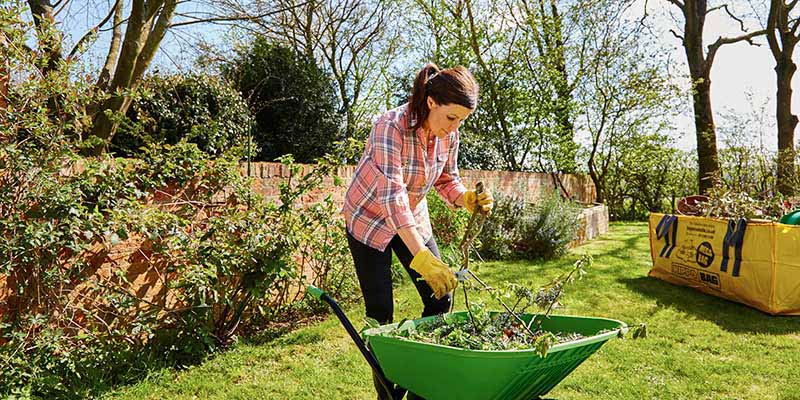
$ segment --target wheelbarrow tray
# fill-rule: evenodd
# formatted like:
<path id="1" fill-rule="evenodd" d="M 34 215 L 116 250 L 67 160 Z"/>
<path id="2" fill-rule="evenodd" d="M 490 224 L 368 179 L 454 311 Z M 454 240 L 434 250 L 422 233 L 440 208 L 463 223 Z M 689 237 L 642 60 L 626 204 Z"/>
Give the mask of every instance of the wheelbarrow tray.
<path id="1" fill-rule="evenodd" d="M 523 399 L 528 400 L 546 394 L 606 342 L 628 327 L 623 322 L 604 318 L 550 315 L 542 324 L 542 330 L 564 334 L 579 333 L 585 337 L 579 340 L 554 345 L 543 358 L 534 349 L 494 351 L 471 350 L 414 341 L 385 334 L 396 328 L 398 324 L 391 324 L 363 331 L 362 335 L 366 340 L 388 379 L 416 394 L 430 400 L 458 399 L 462 400 L 477 399 Z M 427 317 L 411 321 L 405 321 L 399 330 L 409 329 L 436 317 Z M 464 311 L 451 314 L 448 318 L 468 319 L 468 314 Z M 523 320 L 529 321 L 533 314 L 521 315 Z"/>

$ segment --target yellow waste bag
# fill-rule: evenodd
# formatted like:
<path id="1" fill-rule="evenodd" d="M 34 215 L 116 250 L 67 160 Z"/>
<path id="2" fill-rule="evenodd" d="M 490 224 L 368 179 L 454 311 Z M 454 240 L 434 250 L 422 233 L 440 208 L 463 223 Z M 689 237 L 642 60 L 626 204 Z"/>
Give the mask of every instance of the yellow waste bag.
<path id="1" fill-rule="evenodd" d="M 648 275 L 676 284 L 691 287 L 703 292 L 748 305 L 770 314 L 800 315 L 800 226 L 787 225 L 763 220 L 722 219 L 651 213 L 649 221 L 649 234 L 653 267 Z"/>

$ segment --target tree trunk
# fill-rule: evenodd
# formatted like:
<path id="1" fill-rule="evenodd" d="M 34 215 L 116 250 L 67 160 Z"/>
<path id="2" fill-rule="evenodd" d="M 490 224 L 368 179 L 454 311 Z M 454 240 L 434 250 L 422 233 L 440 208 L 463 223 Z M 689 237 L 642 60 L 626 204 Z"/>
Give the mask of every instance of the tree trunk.
<path id="1" fill-rule="evenodd" d="M 176 0 L 152 0 L 148 1 L 136 0 L 133 4 L 126 29 L 116 67 L 108 89 L 111 94 L 98 108 L 95 116 L 92 136 L 100 140 L 88 151 L 94 155 L 101 154 L 114 135 L 118 124 L 113 116 L 126 113 L 131 103 L 130 96 L 120 92 L 132 89 L 136 89 L 146 70 L 149 66 L 170 24 L 177 2 Z"/>
<path id="2" fill-rule="evenodd" d="M 786 4 L 785 0 L 771 0 L 767 24 L 767 41 L 776 64 L 774 69 L 776 73 L 777 89 L 776 114 L 778 133 L 777 182 L 776 190 L 785 195 L 792 195 L 796 184 L 794 159 L 795 155 L 794 146 L 794 131 L 798 122 L 797 116 L 793 115 L 791 110 L 792 78 L 796 70 L 796 65 L 792 59 L 793 52 L 798 40 L 796 32 L 798 22 L 789 19 L 789 14 L 796 3 Z"/>
<path id="3" fill-rule="evenodd" d="M 698 164 L 698 186 L 701 194 L 705 194 L 709 189 L 713 187 L 719 174 L 720 168 L 717 153 L 716 136 L 710 94 L 710 78 L 706 77 L 694 78 L 695 84 L 693 97 L 697 146 Z"/>
<path id="4" fill-rule="evenodd" d="M 775 68 L 777 80 L 777 98 L 776 113 L 778 129 L 778 157 L 777 180 L 777 190 L 784 195 L 793 195 L 795 183 L 794 142 L 794 131 L 798 122 L 798 117 L 792 114 L 791 107 L 792 94 L 791 81 L 796 69 L 795 63 L 789 58 L 784 57 L 777 64 Z"/>
<path id="5" fill-rule="evenodd" d="M 560 81 L 556 85 L 556 123 L 558 127 L 559 141 L 559 148 L 562 154 L 562 158 L 559 167 L 560 172 L 573 173 L 577 170 L 576 159 L 578 147 L 574 140 L 574 125 L 571 119 L 573 96 L 566 64 L 565 53 L 565 46 L 562 29 L 562 18 L 555 0 L 550 0 L 550 9 L 552 21 L 544 26 L 550 26 L 550 29 L 544 29 L 543 34 L 550 37 L 544 37 L 544 43 L 550 43 L 548 51 L 553 59 L 555 69 Z"/>
<path id="6" fill-rule="evenodd" d="M 575 142 L 574 137 L 574 125 L 571 118 L 571 109 L 570 104 L 572 101 L 572 94 L 567 90 L 557 90 L 556 122 L 558 127 L 559 145 L 559 149 L 561 153 L 560 165 L 558 165 L 559 172 L 568 173 L 575 173 L 577 169 L 576 160 L 578 146 Z M 566 71 L 559 71 L 563 73 L 566 80 Z"/>
<path id="7" fill-rule="evenodd" d="M 686 0 L 682 8 L 685 19 L 683 43 L 688 63 L 693 86 L 693 101 L 698 161 L 698 187 L 701 194 L 705 194 L 708 190 L 714 186 L 716 177 L 720 174 L 720 167 L 717 155 L 716 135 L 710 95 L 711 82 L 710 77 L 711 64 L 713 63 L 713 52 L 707 59 L 703 46 L 703 32 L 707 7 L 706 0 Z"/>
<path id="8" fill-rule="evenodd" d="M 599 175 L 595 167 L 590 162 L 589 167 L 589 174 L 592 181 L 595 186 L 596 190 L 595 202 L 600 203 L 605 203 L 605 193 L 604 179 Z"/>
<path id="9" fill-rule="evenodd" d="M 57 69 L 58 65 L 62 58 L 62 50 L 61 33 L 55 28 L 54 7 L 49 0 L 28 0 L 28 4 L 30 8 L 36 28 L 39 41 L 39 48 L 44 55 L 45 61 L 43 71 L 44 74 Z"/>

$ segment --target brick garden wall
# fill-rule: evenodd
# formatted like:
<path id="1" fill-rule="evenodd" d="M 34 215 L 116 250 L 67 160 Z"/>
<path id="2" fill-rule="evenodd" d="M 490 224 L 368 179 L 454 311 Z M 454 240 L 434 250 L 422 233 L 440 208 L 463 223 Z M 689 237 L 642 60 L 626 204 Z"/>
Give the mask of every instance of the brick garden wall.
<path id="1" fill-rule="evenodd" d="M 588 175 L 472 170 L 460 170 L 461 179 L 468 188 L 473 188 L 478 181 L 482 181 L 493 193 L 513 194 L 518 197 L 524 197 L 527 202 L 536 202 L 545 190 L 554 190 L 557 186 L 578 202 L 588 205 L 578 219 L 580 226 L 577 239 L 572 245 L 577 245 L 607 232 L 609 221 L 608 208 L 602 204 L 593 204 L 596 194 L 595 186 Z M 258 162 L 250 164 L 249 176 L 253 178 L 254 190 L 268 197 L 277 198 L 279 182 L 289 176 L 289 168 L 279 163 Z M 327 178 L 321 186 L 302 199 L 303 204 L 307 205 L 319 201 L 329 194 L 340 208 L 343 203 L 344 194 L 353 176 L 355 166 L 338 167 L 337 174 L 343 181 L 343 185 L 335 188 L 332 178 Z M 239 166 L 243 175 L 248 175 L 248 165 L 244 163 Z M 312 165 L 302 165 L 303 173 L 309 172 Z"/>
<path id="2" fill-rule="evenodd" d="M 164 280 L 163 265 L 151 259 L 148 244 L 141 238 L 133 237 L 112 249 L 97 248 L 90 252 L 91 265 L 96 279 L 107 279 L 112 276 L 111 270 L 123 270 L 138 294 L 144 298 L 155 298 L 164 288 Z M 535 202 L 540 196 L 542 190 L 556 188 L 551 174 L 495 171 L 479 171 L 461 170 L 462 179 L 467 187 L 474 187 L 476 182 L 481 181 L 495 193 L 507 193 L 523 197 L 530 202 Z M 250 167 L 249 175 L 254 178 L 254 189 L 266 196 L 277 198 L 279 182 L 289 176 L 288 168 L 278 163 L 252 163 Z M 607 231 L 608 227 L 608 211 L 606 205 L 595 205 L 585 208 L 578 220 L 580 227 L 577 240 L 573 244 L 581 243 Z M 332 178 L 328 178 L 325 182 L 302 200 L 303 204 L 318 202 L 330 193 L 338 205 L 342 204 L 344 193 L 353 175 L 355 166 L 339 167 L 338 175 L 345 183 L 340 187 L 334 187 Z M 559 175 L 563 186 L 569 196 L 582 203 L 591 203 L 595 195 L 595 188 L 588 176 L 574 175 Z M 2 315 L 14 285 L 10 282 L 6 282 L 6 276 L 0 274 L 0 315 Z M 241 172 L 246 175 L 248 170 L 247 165 L 243 163 L 240 167 Z M 309 165 L 303 165 L 304 172 L 312 167 Z"/>
<path id="3" fill-rule="evenodd" d="M 494 193 L 513 194 L 520 197 L 524 197 L 528 202 L 535 202 L 544 190 L 552 190 L 556 188 L 555 179 L 559 179 L 565 191 L 576 201 L 586 204 L 593 203 L 596 193 L 595 186 L 588 175 L 557 174 L 518 172 L 470 170 L 460 170 L 461 179 L 468 188 L 473 188 L 478 181 L 482 181 Z M 288 167 L 275 163 L 260 162 L 251 164 L 249 176 L 254 178 L 254 189 L 267 197 L 278 197 L 278 182 L 289 176 Z M 302 200 L 305 204 L 319 201 L 330 193 L 335 201 L 340 206 L 343 202 L 344 193 L 352 179 L 355 166 L 338 167 L 337 174 L 345 183 L 340 187 L 334 187 L 332 178 L 326 179 L 322 186 Z M 243 163 L 240 168 L 243 175 L 248 175 L 247 164 Z M 303 164 L 303 171 L 307 172 L 312 166 Z"/>

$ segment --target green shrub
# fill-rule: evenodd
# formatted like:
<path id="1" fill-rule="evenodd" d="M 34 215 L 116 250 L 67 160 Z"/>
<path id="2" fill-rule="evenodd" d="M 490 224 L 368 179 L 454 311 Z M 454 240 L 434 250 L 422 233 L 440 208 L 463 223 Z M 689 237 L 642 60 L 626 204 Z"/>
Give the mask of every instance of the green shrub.
<path id="1" fill-rule="evenodd" d="M 89 398 L 113 386 L 139 379 L 151 368 L 185 366 L 234 343 L 243 327 L 283 306 L 273 296 L 285 281 L 299 284 L 295 251 L 308 232 L 332 221 L 330 205 L 308 213 L 296 203 L 334 170 L 331 159 L 324 159 L 311 173 L 303 174 L 292 164 L 293 177 L 279 184 L 280 204 L 267 200 L 252 191 L 251 182 L 238 172 L 243 149 L 213 145 L 215 158 L 184 136 L 174 144 L 148 140 L 133 158 L 81 157 L 82 142 L 91 128 L 92 114 L 86 111 L 104 98 L 79 69 L 66 62 L 43 76 L 25 46 L 34 23 L 20 18 L 18 8 L 0 8 L 0 21 L 9 44 L 0 49 L 13 77 L 8 96 L 10 105 L 0 120 L 0 343 L 0 397 Z M 342 242 L 332 237 L 336 244 L 317 250 L 323 259 L 342 253 Z M 128 121 L 131 130 L 144 133 L 148 121 Z M 119 268 L 120 256 L 138 268 Z"/>
<path id="2" fill-rule="evenodd" d="M 26 393 L 47 398 L 84 397 L 96 387 L 124 382 L 146 370 L 143 359 L 156 365 L 186 365 L 235 342 L 238 332 L 252 321 L 265 321 L 287 305 L 274 295 L 283 287 L 306 283 L 294 271 L 309 269 L 317 274 L 314 282 L 342 299 L 352 298 L 356 288 L 341 225 L 331 199 L 308 209 L 297 207 L 297 201 L 332 172 L 332 164 L 323 162 L 308 174 L 300 174 L 299 166 L 290 163 L 293 181 L 280 183 L 280 205 L 267 201 L 251 191 L 248 180 L 239 174 L 237 153 L 212 160 L 191 142 L 145 148 L 140 159 L 81 158 L 63 148 L 41 149 L 28 142 L 0 145 L 0 238 L 0 272 L 14 282 L 14 292 L 0 307 L 5 310 L 0 321 L 0 337 L 7 342 L 0 348 L 0 360 L 13 368 L 0 372 L 0 394 Z M 104 279 L 92 273 L 96 267 L 90 248 L 109 252 L 119 246 L 135 246 L 134 254 L 147 257 L 148 274 L 162 274 L 164 288 L 147 300 L 122 269 Z M 82 285 L 89 289 L 90 302 L 76 301 L 72 289 Z M 295 260 L 297 253 L 307 255 L 311 259 Z"/>
<path id="3" fill-rule="evenodd" d="M 516 258 L 539 259 L 552 259 L 562 256 L 567 250 L 570 243 L 575 240 L 578 228 L 577 218 L 581 209 L 572 202 L 565 200 L 556 192 L 546 192 L 536 204 L 526 205 L 523 200 L 500 193 L 495 194 L 495 205 L 492 215 L 487 219 L 479 236 L 480 241 L 479 250 L 482 256 L 494 259 Z"/>
<path id="4" fill-rule="evenodd" d="M 560 257 L 565 254 L 570 243 L 575 240 L 579 226 L 577 219 L 581 211 L 580 207 L 574 203 L 563 199 L 558 192 L 552 191 L 545 194 L 519 221 L 518 229 L 519 237 L 515 247 L 515 252 L 522 257 L 529 259 L 552 259 Z"/>
<path id="5" fill-rule="evenodd" d="M 447 204 L 433 189 L 426 196 L 428 206 L 428 210 L 433 233 L 439 247 L 443 250 L 449 247 L 458 247 L 468 224 L 470 216 L 469 212 L 465 208 L 452 209 Z"/>
<path id="6" fill-rule="evenodd" d="M 249 48 L 245 49 L 236 59 L 223 66 L 223 74 L 245 97 L 256 120 L 257 127 L 253 135 L 259 149 L 256 159 L 262 161 L 271 161 L 284 154 L 293 154 L 295 161 L 307 163 L 332 151 L 336 141 L 342 138 L 342 119 L 330 76 L 315 63 L 314 59 L 295 52 L 291 49 L 274 44 L 264 37 L 257 37 Z"/>
<path id="7" fill-rule="evenodd" d="M 176 144 L 183 139 L 197 145 L 200 150 L 211 155 L 220 156 L 222 152 L 246 141 L 254 121 L 246 103 L 239 93 L 217 77 L 206 75 L 177 75 L 165 76 L 153 75 L 144 80 L 127 113 L 128 121 L 122 124 L 112 139 L 112 147 L 119 156 L 130 156 L 141 152 L 140 148 L 150 142 L 168 144 Z"/>
<path id="8" fill-rule="evenodd" d="M 523 200 L 501 193 L 494 193 L 495 202 L 491 216 L 485 221 L 481 232 L 478 237 L 480 244 L 477 248 L 483 257 L 493 259 L 504 259 L 515 256 L 514 251 L 519 235 L 518 228 L 519 220 L 526 211 L 526 206 Z"/>

